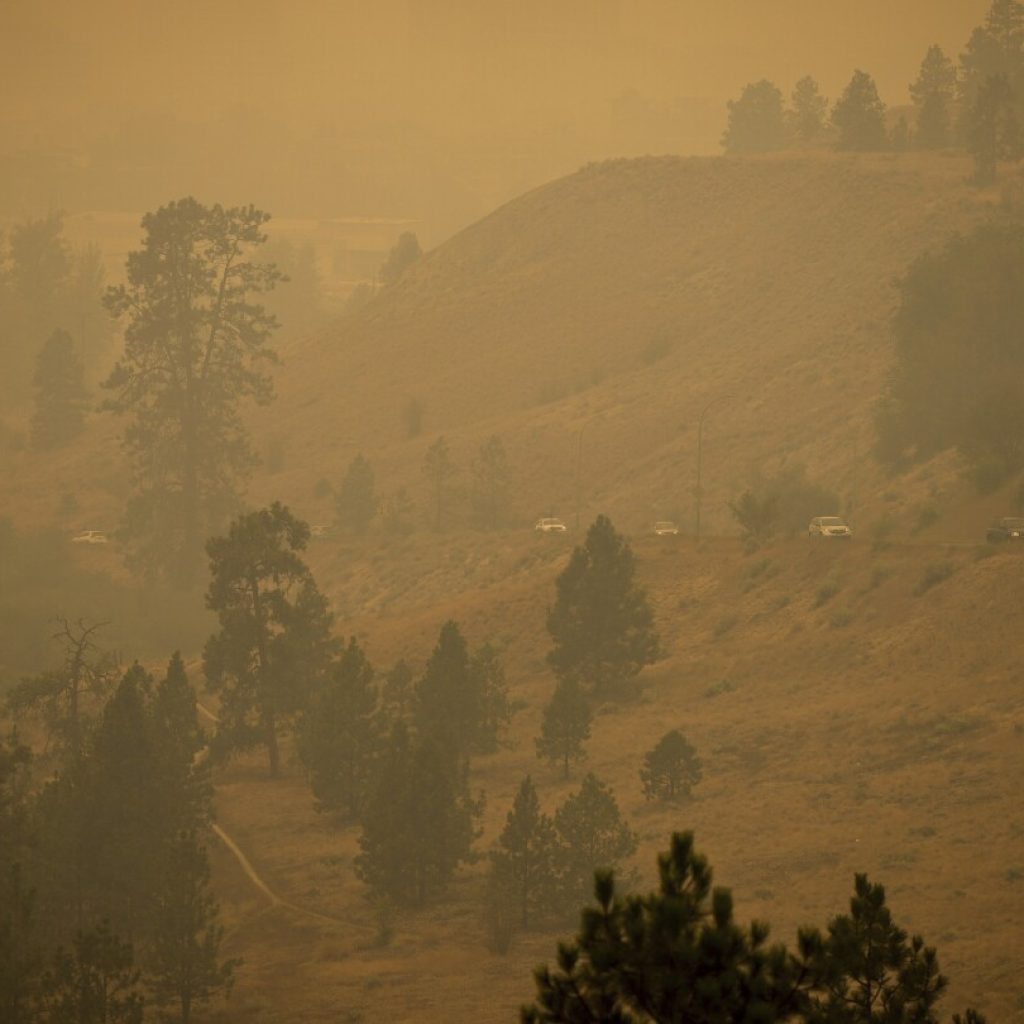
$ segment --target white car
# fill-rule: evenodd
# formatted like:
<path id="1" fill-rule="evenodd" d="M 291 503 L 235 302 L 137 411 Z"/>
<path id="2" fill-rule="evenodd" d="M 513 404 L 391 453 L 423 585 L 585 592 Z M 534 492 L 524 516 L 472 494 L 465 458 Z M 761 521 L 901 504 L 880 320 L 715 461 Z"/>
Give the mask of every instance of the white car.
<path id="1" fill-rule="evenodd" d="M 669 521 L 657 521 L 653 527 L 653 533 L 658 536 L 676 536 L 680 533 L 676 523 Z"/>
<path id="2" fill-rule="evenodd" d="M 561 519 L 554 517 L 543 517 L 537 521 L 534 527 L 535 532 L 544 533 L 563 533 L 567 532 L 566 524 Z"/>
<path id="3" fill-rule="evenodd" d="M 812 537 L 835 538 L 850 538 L 852 534 L 850 528 L 842 518 L 834 516 L 823 516 L 812 519 L 808 527 L 808 536 Z"/>
<path id="4" fill-rule="evenodd" d="M 106 534 L 100 531 L 92 530 L 84 530 L 72 538 L 72 543 L 97 544 L 108 544 L 108 539 Z"/>

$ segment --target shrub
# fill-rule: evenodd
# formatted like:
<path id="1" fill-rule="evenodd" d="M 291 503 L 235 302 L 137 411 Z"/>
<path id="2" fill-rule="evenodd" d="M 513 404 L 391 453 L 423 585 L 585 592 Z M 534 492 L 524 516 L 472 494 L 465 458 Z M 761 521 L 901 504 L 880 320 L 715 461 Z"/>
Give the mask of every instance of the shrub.
<path id="1" fill-rule="evenodd" d="M 713 629 L 713 635 L 716 640 L 722 638 L 734 629 L 738 622 L 738 617 L 734 614 L 728 614 L 717 621 Z"/>
<path id="2" fill-rule="evenodd" d="M 914 590 L 915 595 L 920 596 L 933 587 L 952 576 L 955 570 L 954 566 L 949 560 L 932 563 L 928 565 Z"/>
<path id="3" fill-rule="evenodd" d="M 853 620 L 853 614 L 847 607 L 836 608 L 829 619 L 829 623 L 832 628 L 844 628 L 850 625 Z"/>
<path id="4" fill-rule="evenodd" d="M 840 592 L 841 587 L 834 575 L 830 575 L 818 588 L 814 604 L 814 608 L 820 608 Z"/>
<path id="5" fill-rule="evenodd" d="M 933 503 L 927 503 L 919 507 L 914 525 L 912 529 L 912 533 L 917 533 L 922 531 L 935 524 L 940 518 L 940 513 Z"/>

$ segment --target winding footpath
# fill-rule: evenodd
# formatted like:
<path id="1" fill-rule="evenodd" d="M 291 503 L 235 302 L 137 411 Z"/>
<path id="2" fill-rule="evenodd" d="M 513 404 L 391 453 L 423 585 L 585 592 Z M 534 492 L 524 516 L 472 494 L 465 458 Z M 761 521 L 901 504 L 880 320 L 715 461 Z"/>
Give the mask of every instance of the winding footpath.
<path id="1" fill-rule="evenodd" d="M 213 832 L 235 858 L 243 872 L 250 881 L 267 899 L 272 907 L 280 907 L 304 917 L 335 925 L 349 925 L 345 920 L 301 907 L 284 899 L 272 890 L 256 871 L 249 859 L 231 836 L 218 824 L 212 823 L 211 827 Z M 197 702 L 197 710 L 212 723 L 219 723 L 219 718 L 201 703 Z M 200 754 L 205 754 L 206 748 Z"/>

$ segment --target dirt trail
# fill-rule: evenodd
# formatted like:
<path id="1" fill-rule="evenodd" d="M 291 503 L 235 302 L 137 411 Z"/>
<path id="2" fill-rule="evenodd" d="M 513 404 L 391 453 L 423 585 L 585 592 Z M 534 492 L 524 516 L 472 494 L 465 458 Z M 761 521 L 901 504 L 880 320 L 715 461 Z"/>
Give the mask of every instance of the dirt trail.
<path id="1" fill-rule="evenodd" d="M 234 857 L 248 879 L 269 901 L 272 907 L 280 907 L 305 917 L 334 925 L 342 924 L 346 926 L 350 923 L 342 919 L 303 908 L 284 899 L 272 890 L 263 878 L 259 875 L 246 855 L 237 843 L 220 825 L 212 823 L 212 830 Z M 219 718 L 201 703 L 197 701 L 197 709 L 213 723 L 219 723 Z"/>

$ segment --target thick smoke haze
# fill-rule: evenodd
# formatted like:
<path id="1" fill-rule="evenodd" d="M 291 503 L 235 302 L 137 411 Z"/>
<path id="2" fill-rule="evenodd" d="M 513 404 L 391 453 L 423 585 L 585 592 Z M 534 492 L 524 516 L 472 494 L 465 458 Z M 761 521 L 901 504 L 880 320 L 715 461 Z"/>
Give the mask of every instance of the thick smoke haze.
<path id="1" fill-rule="evenodd" d="M 888 105 L 908 103 L 907 87 L 927 47 L 935 42 L 955 56 L 985 12 L 985 0 L 840 3 L 665 0 L 525 0 L 501 5 L 468 0 L 271 3 L 60 2 L 43 4 L 14 0 L 0 10 L 0 182 L 4 217 L 22 216 L 43 207 L 142 209 L 188 190 L 228 199 L 226 187 L 283 215 L 416 217 L 431 244 L 511 196 L 596 158 L 664 152 L 717 153 L 726 103 L 746 83 L 766 76 L 787 92 L 800 76 L 812 73 L 830 98 L 838 94 L 856 66 L 871 71 Z"/>

